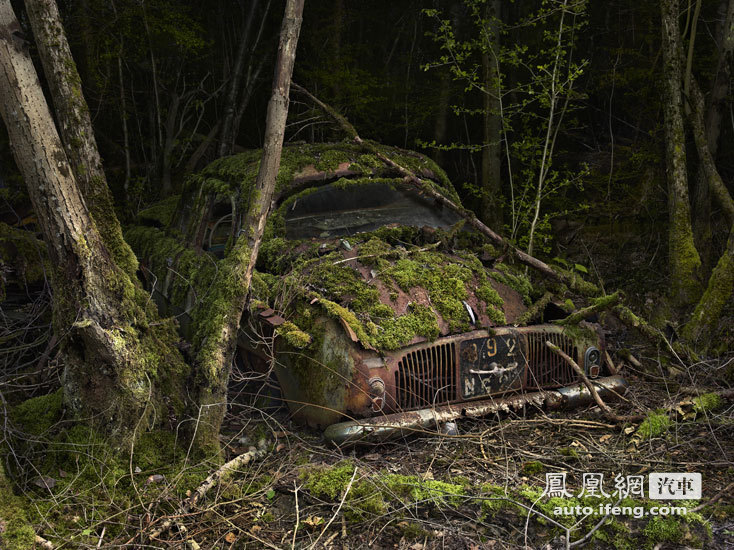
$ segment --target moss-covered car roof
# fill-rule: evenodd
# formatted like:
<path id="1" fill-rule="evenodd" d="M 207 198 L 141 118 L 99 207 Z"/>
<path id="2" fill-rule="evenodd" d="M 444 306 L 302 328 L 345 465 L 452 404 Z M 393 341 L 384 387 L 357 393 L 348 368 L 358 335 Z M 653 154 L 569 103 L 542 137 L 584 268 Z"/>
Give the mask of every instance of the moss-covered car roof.
<path id="1" fill-rule="evenodd" d="M 415 342 L 484 327 L 504 325 L 516 321 L 530 301 L 531 286 L 523 274 L 502 263 L 487 267 L 478 259 L 481 253 L 488 259 L 495 255 L 480 237 L 454 229 L 434 229 L 396 225 L 344 238 L 285 239 L 285 211 L 295 200 L 327 182 L 336 185 L 374 184 L 399 185 L 402 177 L 352 143 L 285 146 L 277 184 L 278 206 L 270 216 L 253 281 L 253 308 L 267 306 L 276 310 L 289 322 L 278 330 L 293 347 L 309 347 L 309 330 L 319 316 L 327 315 L 340 320 L 348 334 L 369 349 L 393 350 Z M 185 248 L 180 235 L 171 228 L 181 202 L 172 197 L 140 213 L 141 225 L 129 228 L 125 235 L 139 256 L 165 285 L 166 294 L 173 303 L 183 304 L 192 293 L 199 299 L 205 299 L 206 291 L 217 271 L 211 256 Z M 258 172 L 260 151 L 253 151 L 217 160 L 189 179 L 186 192 L 206 196 L 215 193 L 222 201 L 246 195 Z M 434 162 L 419 153 L 381 146 L 382 152 L 435 184 L 436 188 L 458 203 L 458 197 L 446 175 Z M 151 220 L 161 227 L 150 227 Z M 169 268 L 176 269 L 172 278 Z"/>

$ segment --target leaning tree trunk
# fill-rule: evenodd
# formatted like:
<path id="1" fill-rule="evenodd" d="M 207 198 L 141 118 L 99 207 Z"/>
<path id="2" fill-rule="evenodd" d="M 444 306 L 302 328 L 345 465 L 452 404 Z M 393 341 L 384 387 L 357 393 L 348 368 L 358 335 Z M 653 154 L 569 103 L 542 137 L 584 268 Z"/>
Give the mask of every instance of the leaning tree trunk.
<path id="1" fill-rule="evenodd" d="M 210 291 L 211 300 L 196 312 L 194 320 L 195 327 L 194 344 L 198 379 L 196 383 L 199 393 L 197 401 L 199 405 L 194 437 L 200 447 L 212 450 L 219 449 L 219 432 L 226 408 L 228 381 L 241 317 L 245 307 L 254 268 L 271 203 L 279 167 L 289 102 L 290 85 L 305 0 L 287 0 L 282 24 L 272 94 L 268 105 L 263 155 L 249 208 L 241 222 L 242 230 L 230 253 L 218 265 L 218 275 Z"/>
<path id="2" fill-rule="evenodd" d="M 114 262 L 133 278 L 137 268 L 136 257 L 123 238 L 119 222 L 116 216 L 93 131 L 88 107 L 82 92 L 81 81 L 64 32 L 55 0 L 25 0 L 26 7 L 58 119 L 61 136 L 68 159 L 87 206 L 105 245 L 112 255 Z"/>
<path id="3" fill-rule="evenodd" d="M 18 36 L 20 28 L 8 0 L 0 3 L 0 111 L 7 127 L 16 163 L 24 179 L 53 263 L 54 319 L 57 333 L 64 335 L 62 348 L 65 367 L 63 385 L 66 408 L 73 416 L 85 419 L 110 437 L 113 445 L 121 446 L 134 439 L 136 434 L 167 417 L 169 412 L 159 387 L 164 386 L 170 391 L 172 411 L 181 412 L 185 366 L 174 346 L 174 329 L 170 323 L 148 323 L 156 319 L 154 310 L 147 309 L 147 296 L 132 282 L 125 269 L 117 265 L 87 208 L 55 126 L 26 45 Z"/>
<path id="4" fill-rule="evenodd" d="M 681 96 L 680 33 L 678 23 L 678 4 L 676 0 L 661 0 L 662 29 L 664 108 L 669 221 L 669 273 L 671 280 L 670 296 L 672 305 L 683 308 L 696 302 L 701 293 L 701 283 L 699 277 L 699 272 L 701 265 L 699 255 L 694 245 L 691 221 L 686 166 L 685 139 Z"/>
<path id="5" fill-rule="evenodd" d="M 718 57 L 709 100 L 705 115 L 705 133 L 708 149 L 712 157 L 716 158 L 721 127 L 721 121 L 731 81 L 731 72 L 732 54 L 734 50 L 734 0 L 722 0 L 719 7 L 719 14 L 724 21 L 717 28 Z M 699 166 L 693 188 L 693 222 L 696 245 L 701 254 L 702 263 L 706 272 L 710 268 L 711 262 L 710 253 L 712 241 L 711 214 L 711 195 L 708 180 L 708 175 L 703 166 Z"/>
<path id="6" fill-rule="evenodd" d="M 734 202 L 715 165 L 709 146 L 704 125 L 704 98 L 694 78 L 691 83 L 691 109 L 690 120 L 701 167 L 705 175 L 704 181 L 707 185 L 712 196 L 716 197 L 731 228 L 726 247 L 711 274 L 705 291 L 683 331 L 683 338 L 700 349 L 707 349 L 719 323 L 724 306 L 730 301 L 734 290 Z"/>

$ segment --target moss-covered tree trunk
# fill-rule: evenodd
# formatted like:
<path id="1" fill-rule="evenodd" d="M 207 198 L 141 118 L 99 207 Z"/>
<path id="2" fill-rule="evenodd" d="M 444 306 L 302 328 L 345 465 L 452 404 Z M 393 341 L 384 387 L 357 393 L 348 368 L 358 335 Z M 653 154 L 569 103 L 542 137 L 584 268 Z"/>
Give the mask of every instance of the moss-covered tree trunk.
<path id="1" fill-rule="evenodd" d="M 484 142 L 482 152 L 482 191 L 481 218 L 483 222 L 498 231 L 502 229 L 503 219 L 502 212 L 501 159 L 501 152 L 502 126 L 500 97 L 501 91 L 498 55 L 499 45 L 499 21 L 501 5 L 500 0 L 492 0 L 487 2 L 485 9 L 485 26 L 482 62 L 484 74 L 484 99 L 483 103 L 484 117 Z"/>
<path id="2" fill-rule="evenodd" d="M 25 42 L 18 38 L 20 27 L 9 2 L 0 2 L 0 110 L 8 131 L 16 163 L 24 179 L 53 264 L 54 318 L 57 333 L 61 335 L 65 366 L 63 384 L 66 407 L 72 414 L 93 424 L 102 432 L 111 436 L 113 444 L 122 446 L 151 425 L 183 410 L 181 399 L 186 370 L 175 347 L 175 332 L 169 323 L 148 323 L 157 318 L 140 286 L 134 284 L 125 269 L 117 264 L 87 208 L 53 121 Z"/>
<path id="3" fill-rule="evenodd" d="M 237 239 L 228 255 L 218 265 L 218 273 L 211 290 L 212 298 L 194 314 L 195 329 L 194 340 L 198 395 L 194 438 L 200 447 L 212 450 L 219 449 L 218 436 L 226 408 L 228 383 L 241 317 L 245 307 L 254 268 L 271 203 L 279 168 L 289 101 L 289 91 L 305 0 L 287 0 L 282 25 L 271 98 L 268 104 L 263 154 L 252 196 L 243 200 L 251 206 L 241 216 L 238 224 L 241 228 Z"/>
<path id="4" fill-rule="evenodd" d="M 669 256 L 670 296 L 672 306 L 683 307 L 693 304 L 701 294 L 700 269 L 701 265 L 699 255 L 694 244 L 691 220 L 686 165 L 685 139 L 682 108 L 680 52 L 680 34 L 678 22 L 678 2 L 674 0 L 661 0 L 662 38 L 663 60 L 664 115 L 669 221 Z"/>
<path id="5" fill-rule="evenodd" d="M 25 4 L 51 95 L 65 152 L 87 206 L 101 236 L 115 263 L 133 278 L 138 265 L 135 255 L 123 239 L 120 225 L 116 216 L 95 138 L 88 107 L 82 92 L 81 81 L 64 32 L 55 0 L 27 0 Z"/>

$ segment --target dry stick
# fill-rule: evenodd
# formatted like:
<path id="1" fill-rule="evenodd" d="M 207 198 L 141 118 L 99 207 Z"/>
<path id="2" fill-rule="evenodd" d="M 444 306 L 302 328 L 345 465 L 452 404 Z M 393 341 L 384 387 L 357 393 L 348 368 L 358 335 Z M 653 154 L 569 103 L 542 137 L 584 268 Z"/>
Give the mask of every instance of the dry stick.
<path id="1" fill-rule="evenodd" d="M 384 154 L 371 142 L 362 140 L 353 126 L 340 114 L 331 107 L 324 103 L 298 84 L 292 83 L 292 88 L 304 95 L 331 117 L 354 142 L 376 156 L 384 163 L 398 172 L 404 178 L 403 183 L 416 189 L 456 213 L 467 221 L 469 225 L 489 239 L 493 243 L 509 252 L 520 262 L 539 271 L 548 277 L 556 281 L 568 284 L 572 289 L 587 295 L 597 295 L 599 291 L 597 287 L 574 275 L 565 274 L 555 270 L 540 260 L 516 248 L 478 219 L 474 213 L 458 205 L 434 189 L 430 181 L 423 180 L 410 170 L 392 160 Z"/>
<path id="2" fill-rule="evenodd" d="M 573 359 L 557 346 L 550 341 L 546 341 L 546 346 L 566 361 L 574 370 L 579 376 L 590 392 L 595 401 L 607 418 L 615 422 L 638 422 L 644 419 L 645 415 L 640 415 L 620 416 L 613 412 L 604 402 L 599 395 L 596 389 L 583 371 Z"/>
<path id="3" fill-rule="evenodd" d="M 336 510 L 317 538 L 314 542 L 309 548 L 309 550 L 315 548 L 317 544 L 339 513 L 345 501 L 347 496 L 351 489 L 352 485 L 357 473 L 358 469 L 359 468 L 355 467 L 353 474 L 347 486 L 340 502 Z"/>
<path id="4" fill-rule="evenodd" d="M 189 513 L 204 496 L 214 487 L 227 478 L 235 473 L 236 469 L 247 464 L 259 455 L 260 451 L 256 449 L 239 455 L 223 465 L 217 470 L 206 478 L 191 496 L 184 500 L 180 507 L 174 512 L 173 517 L 183 516 Z M 159 537 L 173 526 L 175 520 L 171 519 L 167 519 L 158 530 L 154 531 L 149 537 L 149 539 L 154 539 Z"/>
<path id="5" fill-rule="evenodd" d="M 730 483 L 713 497 L 708 501 L 697 506 L 689 510 L 689 512 L 697 512 L 701 510 L 705 507 L 711 505 L 715 503 L 723 496 L 731 493 L 732 489 L 734 489 L 734 482 Z"/>
<path id="6" fill-rule="evenodd" d="M 607 350 L 606 352 L 605 350 L 605 359 L 606 359 L 609 370 L 612 375 L 617 375 L 619 371 L 612 360 L 610 355 Z"/>

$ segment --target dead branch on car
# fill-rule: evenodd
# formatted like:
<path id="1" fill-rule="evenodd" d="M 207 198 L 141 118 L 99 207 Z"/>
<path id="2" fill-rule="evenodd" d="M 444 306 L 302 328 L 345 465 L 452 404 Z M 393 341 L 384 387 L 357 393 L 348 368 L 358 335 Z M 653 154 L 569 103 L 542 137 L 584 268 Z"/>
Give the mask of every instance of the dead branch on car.
<path id="1" fill-rule="evenodd" d="M 615 422 L 637 422 L 641 421 L 646 417 L 643 415 L 634 415 L 622 416 L 618 415 L 608 407 L 599 395 L 593 384 L 588 378 L 585 373 L 573 359 L 557 346 L 550 341 L 546 341 L 546 346 L 566 361 L 572 367 L 579 377 L 589 390 L 595 401 L 606 417 Z"/>

